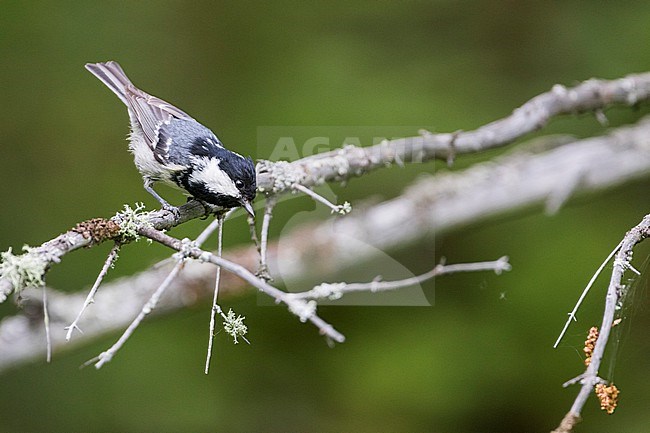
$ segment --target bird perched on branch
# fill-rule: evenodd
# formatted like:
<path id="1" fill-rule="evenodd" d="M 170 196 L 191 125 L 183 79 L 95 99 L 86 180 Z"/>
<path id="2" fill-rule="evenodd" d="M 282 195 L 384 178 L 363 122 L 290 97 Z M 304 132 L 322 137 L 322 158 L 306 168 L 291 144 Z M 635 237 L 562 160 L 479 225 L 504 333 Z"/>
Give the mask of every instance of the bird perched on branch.
<path id="1" fill-rule="evenodd" d="M 256 179 L 254 163 L 250 157 L 246 158 L 225 148 L 214 133 L 181 110 L 170 104 L 139 89 L 133 85 L 117 62 L 110 61 L 103 63 L 89 63 L 84 66 L 118 96 L 127 107 L 130 119 L 131 129 L 129 149 L 133 153 L 136 166 L 144 179 L 144 188 L 156 198 L 165 209 L 176 210 L 151 187 L 158 180 L 181 189 L 197 199 L 225 209 L 242 207 L 253 217 L 254 211 L 251 203 L 256 194 Z"/>

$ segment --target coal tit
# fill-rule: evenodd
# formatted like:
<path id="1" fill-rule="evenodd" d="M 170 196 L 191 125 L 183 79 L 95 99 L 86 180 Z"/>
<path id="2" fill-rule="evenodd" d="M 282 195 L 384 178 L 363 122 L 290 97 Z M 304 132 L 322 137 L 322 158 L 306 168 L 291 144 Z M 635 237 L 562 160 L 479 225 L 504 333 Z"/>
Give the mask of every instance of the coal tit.
<path id="1" fill-rule="evenodd" d="M 173 209 L 152 187 L 154 182 L 160 181 L 185 191 L 195 198 L 224 209 L 242 207 L 253 217 L 255 213 L 251 204 L 256 194 L 256 176 L 253 160 L 226 149 L 214 133 L 187 114 L 174 106 L 135 87 L 117 62 L 109 61 L 104 63 L 89 63 L 84 66 L 115 93 L 127 105 L 131 126 L 129 149 L 133 154 L 136 165 L 144 180 L 144 188 L 156 198 L 164 208 Z"/>

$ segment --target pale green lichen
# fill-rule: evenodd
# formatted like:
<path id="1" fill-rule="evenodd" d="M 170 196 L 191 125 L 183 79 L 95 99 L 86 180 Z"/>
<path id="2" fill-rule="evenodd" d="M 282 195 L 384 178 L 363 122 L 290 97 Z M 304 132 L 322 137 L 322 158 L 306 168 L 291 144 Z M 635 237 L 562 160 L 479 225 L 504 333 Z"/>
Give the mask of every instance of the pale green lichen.
<path id="1" fill-rule="evenodd" d="M 340 215 L 346 215 L 352 211 L 352 207 L 350 203 L 346 201 L 342 204 L 336 206 L 332 211 L 332 213 L 337 213 Z"/>
<path id="2" fill-rule="evenodd" d="M 221 314 L 224 319 L 223 325 L 224 331 L 232 337 L 233 337 L 235 345 L 239 342 L 237 338 L 241 338 L 248 343 L 248 340 L 244 337 L 247 333 L 247 327 L 244 323 L 245 316 L 237 315 L 235 313 L 231 308 L 226 315 Z"/>
<path id="3" fill-rule="evenodd" d="M 143 203 L 136 203 L 135 208 L 131 208 L 128 204 L 124 204 L 124 210 L 115 215 L 114 220 L 120 225 L 120 234 L 125 241 L 138 241 L 140 237 L 138 230 L 145 227 L 153 227 L 148 218 L 149 214 L 150 213 L 142 211 L 146 208 Z"/>
<path id="4" fill-rule="evenodd" d="M 23 289 L 29 287 L 39 287 L 44 285 L 44 277 L 49 261 L 43 255 L 36 253 L 34 249 L 26 245 L 22 249 L 26 252 L 21 255 L 14 255 L 11 248 L 4 252 L 0 252 L 0 277 L 10 282 L 14 291 L 19 292 Z"/>

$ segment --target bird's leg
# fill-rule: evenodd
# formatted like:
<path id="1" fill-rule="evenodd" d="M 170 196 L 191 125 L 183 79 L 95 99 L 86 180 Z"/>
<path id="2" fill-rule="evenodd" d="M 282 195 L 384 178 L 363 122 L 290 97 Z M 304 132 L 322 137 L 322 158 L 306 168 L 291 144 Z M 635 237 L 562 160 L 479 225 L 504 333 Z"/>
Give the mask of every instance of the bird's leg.
<path id="1" fill-rule="evenodd" d="M 145 178 L 144 183 L 144 189 L 148 192 L 158 200 L 164 210 L 170 211 L 176 215 L 178 215 L 179 211 L 177 207 L 171 205 L 165 200 L 154 190 L 152 186 L 154 182 L 150 178 Z"/>

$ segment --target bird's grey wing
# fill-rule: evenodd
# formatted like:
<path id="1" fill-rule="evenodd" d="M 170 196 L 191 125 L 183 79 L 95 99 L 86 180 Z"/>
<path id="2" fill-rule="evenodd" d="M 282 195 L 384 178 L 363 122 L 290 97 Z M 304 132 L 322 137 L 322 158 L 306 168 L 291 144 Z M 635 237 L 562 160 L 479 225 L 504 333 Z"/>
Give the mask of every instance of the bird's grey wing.
<path id="1" fill-rule="evenodd" d="M 155 144 L 154 153 L 155 158 L 160 162 L 186 166 L 190 164 L 192 157 L 210 156 L 214 154 L 217 148 L 223 148 L 221 141 L 216 137 L 212 131 L 193 119 L 182 119 L 174 118 L 166 122 L 162 123 L 157 132 L 157 140 Z"/>
<path id="2" fill-rule="evenodd" d="M 127 85 L 125 93 L 127 104 L 133 113 L 138 123 L 147 142 L 154 152 L 159 142 L 159 131 L 162 126 L 169 123 L 173 119 L 193 120 L 193 118 L 186 113 L 165 101 L 151 95 L 131 85 Z"/>

